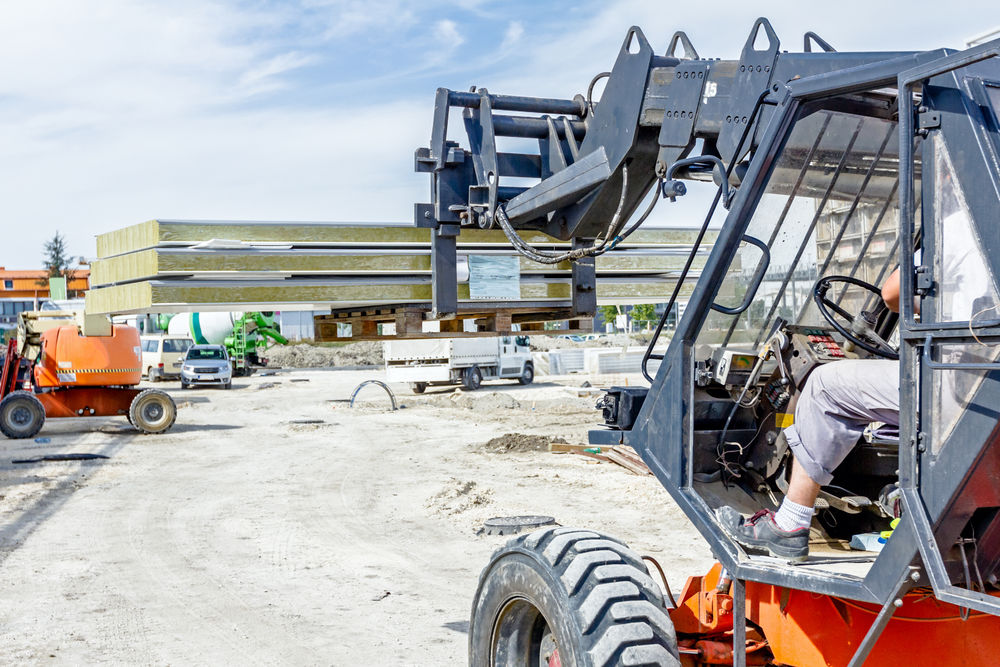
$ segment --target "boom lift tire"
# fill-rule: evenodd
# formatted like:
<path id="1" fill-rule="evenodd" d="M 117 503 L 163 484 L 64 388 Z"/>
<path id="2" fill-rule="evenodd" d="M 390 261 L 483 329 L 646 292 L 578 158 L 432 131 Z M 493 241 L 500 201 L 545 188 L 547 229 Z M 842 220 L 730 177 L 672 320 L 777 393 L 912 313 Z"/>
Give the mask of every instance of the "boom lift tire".
<path id="1" fill-rule="evenodd" d="M 518 380 L 519 384 L 523 385 L 527 385 L 532 383 L 534 377 L 533 364 L 529 362 L 526 363 L 522 372 Z"/>
<path id="2" fill-rule="evenodd" d="M 483 377 L 482 372 L 476 364 L 463 370 L 462 381 L 465 388 L 471 391 L 479 389 L 482 383 Z"/>
<path id="3" fill-rule="evenodd" d="M 7 437 L 13 439 L 31 438 L 39 432 L 45 421 L 45 410 L 38 398 L 28 391 L 19 390 L 11 393 L 0 401 L 0 430 Z"/>
<path id="4" fill-rule="evenodd" d="M 174 424 L 176 417 L 176 406 L 172 398 L 163 391 L 152 389 L 147 389 L 138 394 L 132 401 L 129 408 L 129 421 L 140 431 L 147 434 L 161 433 L 167 430 Z"/>
<path id="5" fill-rule="evenodd" d="M 480 577 L 473 604 L 469 636 L 470 667 L 547 665 L 558 650 L 559 664 L 581 667 L 605 667 L 615 665 L 660 665 L 680 667 L 675 630 L 664 606 L 662 594 L 637 554 L 618 541 L 595 532 L 569 528 L 549 527 L 515 539 L 496 551 Z"/>

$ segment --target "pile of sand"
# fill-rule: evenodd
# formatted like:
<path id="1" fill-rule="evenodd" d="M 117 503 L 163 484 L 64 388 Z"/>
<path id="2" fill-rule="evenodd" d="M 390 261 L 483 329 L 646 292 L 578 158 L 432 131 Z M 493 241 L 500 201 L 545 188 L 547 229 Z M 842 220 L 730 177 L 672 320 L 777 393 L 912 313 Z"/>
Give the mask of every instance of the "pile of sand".
<path id="1" fill-rule="evenodd" d="M 496 392 L 476 391 L 468 392 L 461 389 L 457 389 L 452 392 L 445 394 L 441 394 L 420 400 L 414 404 L 422 407 L 441 408 L 456 408 L 468 410 L 473 410 L 485 413 L 494 413 L 498 411 L 515 410 L 522 407 L 521 402 L 514 398 L 512 394 L 507 392 Z"/>
<path id="2" fill-rule="evenodd" d="M 377 341 L 361 341 L 333 347 L 328 347 L 305 344 L 286 345 L 269 348 L 266 353 L 269 367 L 311 368 L 369 366 L 379 366 L 384 363 L 382 343 Z"/>
<path id="3" fill-rule="evenodd" d="M 462 481 L 452 477 L 447 482 L 442 490 L 428 499 L 425 506 L 434 514 L 441 516 L 451 516 L 463 513 L 477 507 L 482 507 L 490 504 L 493 494 L 493 490 L 480 488 L 475 481 Z"/>
<path id="4" fill-rule="evenodd" d="M 548 451 L 549 443 L 566 443 L 565 438 L 517 433 L 508 433 L 490 440 L 480 446 L 480 450 L 492 453 L 517 453 L 539 451 Z"/>

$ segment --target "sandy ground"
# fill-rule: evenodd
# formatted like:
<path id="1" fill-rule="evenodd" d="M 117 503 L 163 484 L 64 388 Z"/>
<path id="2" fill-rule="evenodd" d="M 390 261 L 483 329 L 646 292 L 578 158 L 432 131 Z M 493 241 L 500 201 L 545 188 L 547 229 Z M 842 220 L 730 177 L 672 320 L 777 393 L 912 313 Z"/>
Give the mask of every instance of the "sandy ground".
<path id="1" fill-rule="evenodd" d="M 689 574 L 702 573 L 712 562 L 706 546 L 654 478 L 633 476 L 620 467 L 578 457 L 482 445 L 509 432 L 582 442 L 597 416 L 591 396 L 577 396 L 583 377 L 546 379 L 526 388 L 507 382 L 486 384 L 475 394 L 435 389 L 416 397 L 403 386 L 395 387 L 405 408 L 389 412 L 387 398 L 372 386 L 362 391 L 362 408 L 347 406 L 352 389 L 363 380 L 380 378 L 380 371 L 297 371 L 235 380 L 233 390 L 180 390 L 172 383 L 163 384 L 181 406 L 175 428 L 160 436 L 137 436 L 123 420 L 51 420 L 40 433 L 51 442 L 0 440 L 0 664 L 127 664 L 465 665 L 469 610 L 478 575 L 493 549 L 509 538 L 477 534 L 484 520 L 494 516 L 546 513 L 562 524 L 602 529 L 663 563 L 675 592 Z M 12 464 L 12 459 L 62 452 L 97 453 L 110 458 L 91 462 Z M 589 378 L 595 386 L 624 378 Z"/>

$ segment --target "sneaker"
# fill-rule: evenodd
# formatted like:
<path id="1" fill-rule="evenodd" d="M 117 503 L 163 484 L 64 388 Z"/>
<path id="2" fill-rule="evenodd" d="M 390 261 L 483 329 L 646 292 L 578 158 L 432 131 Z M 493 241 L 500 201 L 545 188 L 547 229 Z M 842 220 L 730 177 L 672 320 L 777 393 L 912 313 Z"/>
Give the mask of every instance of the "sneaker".
<path id="1" fill-rule="evenodd" d="M 716 510 L 716 517 L 725 532 L 739 544 L 751 550 L 766 552 L 772 556 L 795 562 L 803 562 L 808 558 L 809 528 L 805 527 L 790 531 L 783 530 L 774 522 L 774 512 L 767 510 L 760 510 L 747 520 L 732 507 L 725 506 Z"/>

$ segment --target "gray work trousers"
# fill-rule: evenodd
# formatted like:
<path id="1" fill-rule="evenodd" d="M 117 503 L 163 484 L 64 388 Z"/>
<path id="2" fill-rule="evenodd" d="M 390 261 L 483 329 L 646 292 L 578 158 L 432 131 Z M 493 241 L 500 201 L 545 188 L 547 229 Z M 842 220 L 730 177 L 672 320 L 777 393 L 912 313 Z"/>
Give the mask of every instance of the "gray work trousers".
<path id="1" fill-rule="evenodd" d="M 793 425 L 785 429 L 784 433 L 795 458 L 814 482 L 823 485 L 830 484 L 834 470 L 845 458 L 871 422 L 882 422 L 897 427 L 899 423 L 899 362 L 888 360 L 844 360 L 819 366 L 808 378 L 796 405 Z"/>

